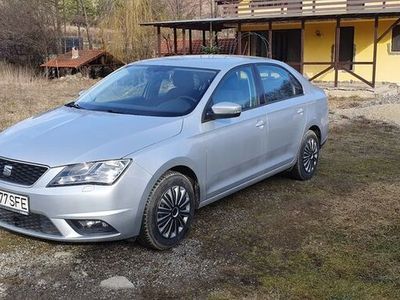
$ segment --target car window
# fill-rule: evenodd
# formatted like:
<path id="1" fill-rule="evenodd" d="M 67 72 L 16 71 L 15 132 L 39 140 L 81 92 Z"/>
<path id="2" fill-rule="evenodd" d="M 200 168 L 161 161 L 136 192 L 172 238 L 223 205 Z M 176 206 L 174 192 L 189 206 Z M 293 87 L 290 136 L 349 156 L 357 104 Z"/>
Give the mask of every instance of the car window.
<path id="1" fill-rule="evenodd" d="M 303 94 L 303 90 L 301 84 L 295 79 L 293 75 L 283 68 L 271 65 L 258 65 L 257 67 L 260 77 L 264 91 L 265 100 L 267 103 L 270 102 L 282 100 L 294 97 Z"/>
<path id="2" fill-rule="evenodd" d="M 132 65 L 120 69 L 107 77 L 81 96 L 77 102 L 81 109 L 96 110 L 119 113 L 155 116 L 180 116 L 188 114 L 195 108 L 213 80 L 218 71 L 215 70 L 170 66 L 146 65 Z"/>
<path id="3" fill-rule="evenodd" d="M 244 67 L 238 68 L 230 72 L 222 81 L 215 91 L 212 98 L 212 104 L 216 104 L 222 102 L 232 102 L 241 105 L 243 110 L 244 110 L 258 106 L 257 96 L 252 69 L 249 65 Z"/>

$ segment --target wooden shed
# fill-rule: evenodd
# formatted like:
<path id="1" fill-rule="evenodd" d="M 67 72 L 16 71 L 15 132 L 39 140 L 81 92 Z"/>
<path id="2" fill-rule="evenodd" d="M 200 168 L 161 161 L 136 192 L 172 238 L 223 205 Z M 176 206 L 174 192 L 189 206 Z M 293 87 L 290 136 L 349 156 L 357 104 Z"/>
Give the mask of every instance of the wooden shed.
<path id="1" fill-rule="evenodd" d="M 103 77 L 125 64 L 104 50 L 79 50 L 73 49 L 73 50 L 64 54 L 61 54 L 41 65 L 41 67 L 46 69 L 48 76 L 52 78 L 79 73 L 81 73 L 86 76 L 90 76 L 92 78 Z"/>

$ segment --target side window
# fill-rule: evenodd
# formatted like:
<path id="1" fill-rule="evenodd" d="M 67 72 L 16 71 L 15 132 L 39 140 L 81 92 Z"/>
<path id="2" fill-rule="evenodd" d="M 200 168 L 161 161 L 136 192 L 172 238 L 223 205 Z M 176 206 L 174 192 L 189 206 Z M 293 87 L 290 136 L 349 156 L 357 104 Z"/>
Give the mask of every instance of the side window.
<path id="1" fill-rule="evenodd" d="M 257 68 L 260 75 L 261 80 L 264 91 L 265 99 L 267 103 L 291 98 L 303 94 L 303 90 L 301 84 L 289 72 L 284 69 L 280 67 L 269 65 L 258 65 Z"/>
<path id="2" fill-rule="evenodd" d="M 250 66 L 247 66 L 235 69 L 227 75 L 216 89 L 212 97 L 212 103 L 215 104 L 222 102 L 232 102 L 241 105 L 243 110 L 244 110 L 258 106 L 257 96 L 252 69 Z"/>

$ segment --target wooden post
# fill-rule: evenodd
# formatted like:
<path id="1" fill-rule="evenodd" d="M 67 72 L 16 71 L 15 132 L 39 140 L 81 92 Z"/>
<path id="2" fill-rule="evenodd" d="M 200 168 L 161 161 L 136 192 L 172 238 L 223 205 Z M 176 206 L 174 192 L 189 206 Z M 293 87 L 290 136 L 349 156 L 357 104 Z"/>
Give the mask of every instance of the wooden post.
<path id="1" fill-rule="evenodd" d="M 182 54 L 185 55 L 186 55 L 186 30 L 184 29 L 182 29 Z"/>
<path id="2" fill-rule="evenodd" d="M 384 33 L 383 33 L 378 37 L 377 41 L 378 43 L 391 31 L 392 31 L 393 28 L 399 24 L 400 24 L 400 18 L 398 18 L 395 22 L 384 31 Z"/>
<path id="3" fill-rule="evenodd" d="M 238 55 L 241 55 L 242 53 L 242 36 L 241 27 L 241 23 L 238 23 L 238 28 L 237 37 L 238 41 L 237 46 L 238 44 L 237 49 L 237 51 L 236 51 Z"/>
<path id="4" fill-rule="evenodd" d="M 376 88 L 375 87 L 376 79 L 376 70 L 377 52 L 377 45 L 378 33 L 378 29 L 379 21 L 378 16 L 375 16 L 374 23 L 374 35 L 373 54 L 373 61 L 372 80 L 372 87 Z"/>
<path id="5" fill-rule="evenodd" d="M 160 58 L 162 54 L 161 51 L 161 30 L 160 26 L 157 26 L 157 49 L 158 55 Z"/>
<path id="6" fill-rule="evenodd" d="M 338 85 L 338 75 L 339 65 L 339 61 L 340 55 L 339 57 L 340 45 L 340 18 L 337 18 L 336 23 L 335 43 L 334 50 L 335 48 L 334 64 L 335 73 L 334 86 L 337 87 Z"/>
<path id="7" fill-rule="evenodd" d="M 300 73 L 303 74 L 304 74 L 304 55 L 305 37 L 305 22 L 304 18 L 301 22 L 301 42 L 300 63 Z"/>
<path id="8" fill-rule="evenodd" d="M 178 53 L 177 44 L 177 29 L 175 28 L 173 28 L 173 32 L 174 48 L 174 53 L 176 54 Z"/>
<path id="9" fill-rule="evenodd" d="M 268 57 L 272 59 L 272 21 L 269 21 L 268 38 Z"/>
<path id="10" fill-rule="evenodd" d="M 202 42 L 204 47 L 206 47 L 206 32 L 204 29 L 202 32 Z"/>
<path id="11" fill-rule="evenodd" d="M 193 54 L 193 50 L 192 37 L 192 29 L 189 29 L 189 54 Z"/>

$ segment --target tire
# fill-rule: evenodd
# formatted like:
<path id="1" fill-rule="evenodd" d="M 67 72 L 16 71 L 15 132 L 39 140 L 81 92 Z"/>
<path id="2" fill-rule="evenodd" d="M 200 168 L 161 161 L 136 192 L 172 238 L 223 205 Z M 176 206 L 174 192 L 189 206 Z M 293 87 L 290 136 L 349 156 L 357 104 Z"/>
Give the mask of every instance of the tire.
<path id="1" fill-rule="evenodd" d="M 304 136 L 301 145 L 298 155 L 296 163 L 292 169 L 290 173 L 291 177 L 295 179 L 304 181 L 312 178 L 316 171 L 318 163 L 320 151 L 320 143 L 318 138 L 314 131 L 308 130 Z"/>
<path id="2" fill-rule="evenodd" d="M 193 219 L 195 207 L 195 195 L 193 185 L 190 179 L 184 175 L 180 173 L 172 171 L 168 171 L 156 182 L 147 200 L 143 216 L 141 230 L 138 240 L 144 246 L 158 250 L 163 250 L 171 248 L 179 244 L 185 237 L 189 229 Z"/>

